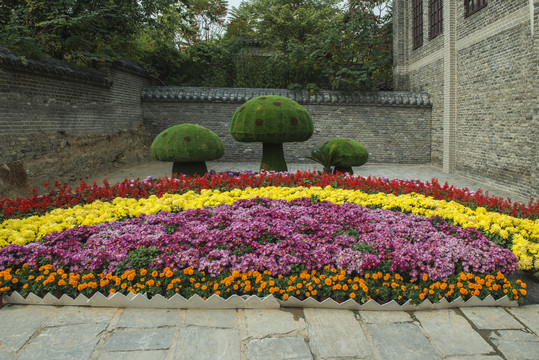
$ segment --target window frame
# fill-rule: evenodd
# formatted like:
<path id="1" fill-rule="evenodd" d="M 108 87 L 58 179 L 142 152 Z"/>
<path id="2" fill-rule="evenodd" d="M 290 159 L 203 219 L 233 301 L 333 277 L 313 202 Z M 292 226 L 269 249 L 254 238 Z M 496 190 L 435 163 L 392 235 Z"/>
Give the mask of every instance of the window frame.
<path id="1" fill-rule="evenodd" d="M 465 16 L 466 18 L 486 7 L 488 3 L 487 0 L 464 0 Z"/>
<path id="2" fill-rule="evenodd" d="M 413 45 L 412 50 L 417 49 L 423 45 L 423 7 L 422 0 L 412 0 L 412 39 Z"/>
<path id="3" fill-rule="evenodd" d="M 429 0 L 429 39 L 433 39 L 439 35 L 443 33 L 443 0 Z"/>

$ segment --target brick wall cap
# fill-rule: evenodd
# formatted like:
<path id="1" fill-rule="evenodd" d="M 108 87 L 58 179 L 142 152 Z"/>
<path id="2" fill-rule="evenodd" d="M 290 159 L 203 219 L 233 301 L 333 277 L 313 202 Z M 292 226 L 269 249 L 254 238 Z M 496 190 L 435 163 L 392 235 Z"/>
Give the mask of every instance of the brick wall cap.
<path id="1" fill-rule="evenodd" d="M 345 104 L 349 105 L 362 104 L 397 105 L 432 106 L 429 94 L 421 92 L 368 92 L 350 91 L 320 90 L 313 93 L 306 91 L 299 91 L 283 89 L 230 88 L 183 87 L 148 86 L 144 88 L 141 95 L 143 100 L 154 101 L 185 102 L 219 102 L 242 103 L 258 96 L 271 95 L 285 96 L 301 104 Z"/>
<path id="2" fill-rule="evenodd" d="M 58 59 L 48 58 L 42 59 L 20 58 L 18 57 L 8 49 L 4 47 L 0 47 L 0 67 L 7 67 L 14 68 L 18 70 L 26 71 L 45 74 L 56 75 L 83 80 L 88 82 L 95 83 L 105 86 L 111 86 L 112 82 L 108 77 L 94 69 L 86 68 L 82 68 L 70 63 Z"/>
<path id="3" fill-rule="evenodd" d="M 151 76 L 143 67 L 136 63 L 130 60 L 126 59 L 121 59 L 123 60 L 117 60 L 112 63 L 113 67 L 138 75 L 139 75 L 150 78 Z"/>

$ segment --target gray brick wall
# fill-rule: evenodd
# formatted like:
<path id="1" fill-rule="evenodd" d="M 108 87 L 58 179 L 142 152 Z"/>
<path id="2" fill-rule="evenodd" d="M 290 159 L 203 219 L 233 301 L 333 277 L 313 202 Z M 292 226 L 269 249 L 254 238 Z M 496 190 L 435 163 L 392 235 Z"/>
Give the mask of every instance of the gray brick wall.
<path id="1" fill-rule="evenodd" d="M 48 74 L 33 72 L 23 66 L 18 67 L 2 67 L 0 74 L 0 142 L 0 163 L 19 161 L 26 158 L 38 156 L 59 150 L 60 146 L 65 136 L 81 136 L 110 134 L 129 130 L 142 125 L 142 110 L 140 96 L 143 86 L 151 84 L 149 80 L 142 76 L 133 74 L 119 67 L 110 71 L 111 85 L 81 80 L 55 74 Z"/>
<path id="2" fill-rule="evenodd" d="M 409 83 L 408 86 L 411 91 L 419 91 L 428 92 L 431 96 L 432 101 L 431 138 L 431 164 L 442 168 L 443 160 L 443 151 L 442 147 L 443 139 L 443 103 L 444 99 L 443 88 L 443 58 L 438 60 L 425 66 L 420 69 L 410 71 Z"/>
<path id="3" fill-rule="evenodd" d="M 539 89 L 539 35 L 537 29 L 539 21 L 539 1 L 534 1 L 535 34 L 531 35 L 529 5 L 528 0 L 489 0 L 487 6 L 465 19 L 463 1 L 452 3 L 444 0 L 444 23 L 448 22 L 449 10 L 455 11 L 455 43 L 446 42 L 451 38 L 445 34 L 450 27 L 444 24 L 444 35 L 432 40 L 428 39 L 428 16 L 424 16 L 424 43 L 419 49 L 412 50 L 412 39 L 411 0 L 395 1 L 394 40 L 395 89 L 402 91 L 423 91 L 429 93 L 432 103 L 432 164 L 446 169 L 446 162 L 453 154 L 455 165 L 452 171 L 490 183 L 504 186 L 526 197 L 539 197 L 538 147 L 539 139 L 538 107 Z M 424 15 L 428 12 L 429 0 L 423 0 Z M 448 121 L 446 112 L 448 108 L 455 116 Z M 455 94 L 453 99 L 449 98 L 449 91 Z M 445 63 L 449 59 L 454 59 L 452 63 Z M 448 139 L 454 143 L 448 144 Z"/>
<path id="4" fill-rule="evenodd" d="M 370 153 L 369 161 L 377 163 L 426 164 L 430 163 L 431 112 L 429 101 L 418 99 L 417 94 L 382 93 L 376 98 L 369 95 L 361 94 L 354 100 L 353 96 L 344 97 L 340 92 L 321 92 L 315 97 L 305 93 L 289 93 L 285 90 L 247 89 L 230 91 L 225 89 L 209 91 L 209 89 L 155 88 L 143 95 L 144 121 L 153 138 L 167 127 L 183 123 L 194 123 L 208 128 L 220 136 L 225 145 L 225 154 L 221 161 L 259 161 L 261 157 L 262 143 L 241 143 L 234 140 L 229 133 L 229 125 L 234 112 L 245 100 L 262 94 L 279 93 L 298 100 L 312 116 L 314 127 L 314 134 L 308 141 L 301 143 L 284 143 L 286 161 L 304 162 L 309 161 L 305 157 L 329 139 L 340 137 L 354 138 L 364 144 Z M 222 97 L 228 92 L 233 93 L 226 96 L 241 101 L 223 101 Z M 217 92 L 221 98 L 214 98 Z"/>
<path id="5" fill-rule="evenodd" d="M 0 164 L 2 168 L 0 175 L 0 196 L 16 196 L 28 194 L 28 190 L 33 187 L 40 189 L 43 182 L 51 183 L 55 180 L 72 183 L 119 166 L 136 163 L 149 158 L 149 135 L 143 127 L 142 110 L 140 95 L 144 86 L 151 85 L 149 78 L 139 70 L 123 63 L 104 68 L 102 72 L 81 69 L 58 61 L 41 61 L 29 60 L 26 65 L 4 49 L 0 47 Z"/>
<path id="6" fill-rule="evenodd" d="M 459 40 L 479 30 L 483 29 L 488 25 L 500 20 L 517 10 L 527 8 L 529 0 L 488 0 L 486 7 L 481 9 L 475 13 L 466 18 L 465 16 L 464 1 L 460 1 L 458 9 L 458 16 L 460 20 L 457 25 L 458 37 Z"/>
<path id="7" fill-rule="evenodd" d="M 537 104 L 539 93 L 533 87 L 532 81 L 539 81 L 537 73 L 537 54 L 534 60 L 529 47 L 534 43 L 529 41 L 528 24 L 521 24 L 459 51 L 458 56 L 459 67 L 458 102 L 457 171 L 465 173 L 477 173 L 486 178 L 495 179 L 504 185 L 512 187 L 516 184 L 535 191 L 535 196 L 539 195 L 537 183 L 532 187 L 532 182 L 539 174 L 531 171 L 539 160 L 536 145 L 539 139 L 535 130 L 539 125 L 533 119 L 533 103 Z"/>

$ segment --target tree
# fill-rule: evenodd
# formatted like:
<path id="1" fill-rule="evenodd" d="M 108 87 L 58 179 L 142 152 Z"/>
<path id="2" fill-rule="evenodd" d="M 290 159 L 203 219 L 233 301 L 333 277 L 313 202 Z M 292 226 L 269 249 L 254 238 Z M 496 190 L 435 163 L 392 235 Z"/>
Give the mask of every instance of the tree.
<path id="1" fill-rule="evenodd" d="M 376 14 L 374 10 L 379 5 L 380 1 L 359 1 L 357 5 L 352 4 L 344 11 L 343 21 L 327 29 L 316 37 L 309 37 L 309 41 L 301 44 L 297 43 L 291 44 L 288 61 L 294 63 L 307 63 L 306 67 L 320 70 L 310 77 L 316 78 L 325 78 L 330 88 L 334 89 L 357 90 L 375 90 L 382 84 L 386 84 L 391 81 L 391 68 L 392 64 L 391 45 L 391 22 L 387 20 L 387 14 L 382 16 Z"/>
<path id="2" fill-rule="evenodd" d="M 192 10 L 195 15 L 196 27 L 198 28 L 198 32 L 194 36 L 187 39 L 190 44 L 198 41 L 207 41 L 220 38 L 223 34 L 225 30 L 224 26 L 227 14 L 228 2 L 225 0 L 194 0 L 191 2 L 192 6 Z"/>
<path id="3" fill-rule="evenodd" d="M 231 55 L 228 48 L 217 42 L 206 41 L 202 41 L 194 44 L 187 48 L 185 53 L 187 58 L 182 71 L 188 75 L 181 84 L 185 85 L 211 87 L 231 87 L 234 85 L 232 80 L 233 70 Z"/>
<path id="4" fill-rule="evenodd" d="M 253 34 L 267 46 L 275 49 L 286 50 L 287 41 L 297 41 L 301 43 L 306 41 L 308 35 L 316 36 L 341 16 L 338 9 L 336 0 L 252 0 L 242 3 L 237 11 L 241 18 L 233 18 L 231 24 L 236 25 L 231 30 L 238 32 L 237 25 L 242 21 L 245 26 L 245 32 Z"/>
<path id="5" fill-rule="evenodd" d="M 186 0 L 63 0 L 51 1 L 29 0 L 4 0 L 0 8 L 0 35 L 5 45 L 13 50 L 27 55 L 50 56 L 85 65 L 98 61 L 108 61 L 124 57 L 136 59 L 140 56 L 139 35 L 148 29 L 155 30 L 161 26 L 165 17 L 175 13 L 177 20 L 186 21 L 190 16 Z"/>
<path id="6" fill-rule="evenodd" d="M 246 2 L 242 2 L 239 7 L 232 7 L 229 13 L 229 19 L 226 25 L 226 29 L 225 38 L 229 39 L 238 38 L 254 38 L 255 34 L 254 30 L 255 16 L 252 12 L 251 8 Z"/>
<path id="7" fill-rule="evenodd" d="M 236 55 L 236 63 L 243 65 L 237 69 L 236 78 L 244 80 L 254 76 L 258 79 L 264 79 L 262 84 L 249 84 L 249 86 L 261 86 L 272 83 L 295 89 L 304 88 L 315 90 L 319 88 L 358 90 L 373 90 L 390 83 L 392 62 L 391 47 L 391 8 L 389 2 L 377 0 L 353 0 L 340 5 L 333 1 L 311 0 L 252 0 L 244 3 L 237 9 L 233 9 L 231 20 L 228 25 L 227 37 L 232 38 L 260 40 L 264 50 L 260 49 L 241 50 Z M 246 69 L 246 74 L 242 74 L 241 68 Z M 268 73 L 275 81 L 268 80 Z"/>

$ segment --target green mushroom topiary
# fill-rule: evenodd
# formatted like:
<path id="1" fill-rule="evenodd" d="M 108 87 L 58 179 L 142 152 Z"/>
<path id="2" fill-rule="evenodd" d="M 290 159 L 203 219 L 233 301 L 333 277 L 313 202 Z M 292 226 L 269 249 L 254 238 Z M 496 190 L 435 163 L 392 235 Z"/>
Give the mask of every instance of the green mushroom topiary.
<path id="1" fill-rule="evenodd" d="M 362 144 L 354 140 L 346 138 L 336 138 L 328 141 L 321 146 L 320 150 L 326 152 L 331 152 L 339 159 L 332 165 L 335 165 L 334 173 L 340 172 L 353 174 L 352 166 L 360 166 L 366 163 L 368 159 L 368 152 Z"/>
<path id="2" fill-rule="evenodd" d="M 277 171 L 287 171 L 287 165 L 284 157 L 283 142 L 300 142 L 308 140 L 312 135 L 314 129 L 311 117 L 305 109 L 296 102 L 287 97 L 274 96 L 262 96 L 251 99 L 238 108 L 231 119 L 230 133 L 235 140 L 242 142 L 263 142 L 263 154 L 260 168 Z"/>
<path id="3" fill-rule="evenodd" d="M 198 125 L 190 124 L 181 124 L 170 127 L 156 136 L 151 146 L 151 153 L 154 159 L 162 161 L 169 161 L 174 163 L 172 171 L 173 174 L 202 175 L 207 172 L 207 167 L 205 161 L 215 160 L 224 155 L 224 146 L 222 141 L 215 133 L 208 129 Z"/>

